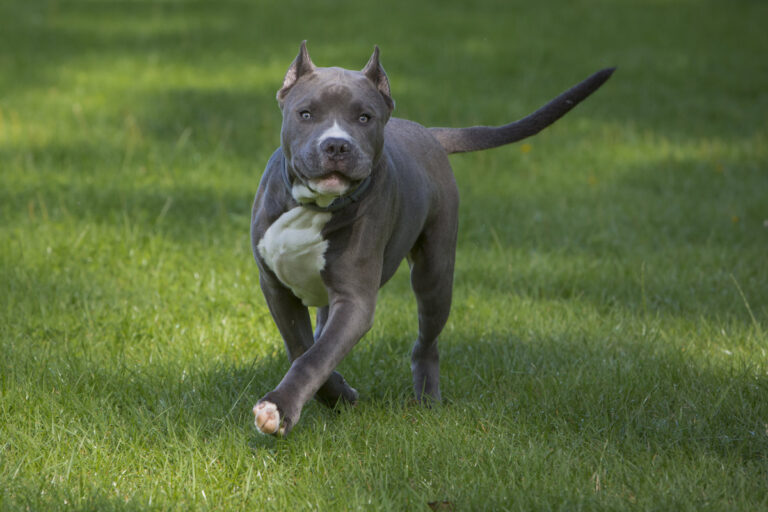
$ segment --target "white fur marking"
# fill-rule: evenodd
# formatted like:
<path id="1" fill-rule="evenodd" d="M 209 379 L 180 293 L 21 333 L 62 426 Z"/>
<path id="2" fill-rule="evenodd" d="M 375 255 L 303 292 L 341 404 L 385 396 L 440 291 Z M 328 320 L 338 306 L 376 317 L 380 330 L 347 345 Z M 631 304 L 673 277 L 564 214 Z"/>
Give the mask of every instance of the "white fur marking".
<path id="1" fill-rule="evenodd" d="M 313 190 L 301 183 L 298 182 L 293 184 L 292 189 L 292 195 L 296 201 L 303 204 L 315 202 L 314 203 L 321 207 L 326 207 L 336 199 L 339 195 L 325 195 Z"/>
<path id="2" fill-rule="evenodd" d="M 330 138 L 339 138 L 347 140 L 351 140 L 351 135 L 340 127 L 335 119 L 333 125 L 322 133 L 318 139 L 318 145 L 322 143 L 325 139 Z"/>
<path id="3" fill-rule="evenodd" d="M 284 435 L 285 426 L 281 426 L 280 414 L 275 403 L 264 401 L 256 404 L 253 409 L 253 412 L 255 416 L 255 424 L 260 433 L 265 434 L 275 434 Z"/>
<path id="4" fill-rule="evenodd" d="M 304 305 L 320 307 L 328 304 L 328 295 L 320 274 L 325 265 L 325 252 L 328 246 L 328 241 L 323 239 L 321 231 L 331 217 L 331 212 L 318 212 L 299 206 L 284 213 L 268 228 L 258 245 L 260 255 L 282 283 L 291 289 L 295 295 L 301 299 Z"/>

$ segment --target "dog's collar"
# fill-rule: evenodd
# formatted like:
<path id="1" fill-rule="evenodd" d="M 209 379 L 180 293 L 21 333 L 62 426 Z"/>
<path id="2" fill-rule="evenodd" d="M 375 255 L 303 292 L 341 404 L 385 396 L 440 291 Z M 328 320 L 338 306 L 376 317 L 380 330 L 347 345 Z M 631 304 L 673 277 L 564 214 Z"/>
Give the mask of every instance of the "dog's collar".
<path id="1" fill-rule="evenodd" d="M 328 205 L 324 207 L 314 203 L 300 203 L 301 205 L 314 211 L 332 213 L 344 208 L 354 202 L 358 201 L 368 189 L 371 183 L 371 174 L 362 180 L 354 190 L 350 193 L 336 198 Z M 284 158 L 284 162 L 282 176 L 289 193 L 292 192 L 293 185 L 288 172 L 287 159 Z"/>

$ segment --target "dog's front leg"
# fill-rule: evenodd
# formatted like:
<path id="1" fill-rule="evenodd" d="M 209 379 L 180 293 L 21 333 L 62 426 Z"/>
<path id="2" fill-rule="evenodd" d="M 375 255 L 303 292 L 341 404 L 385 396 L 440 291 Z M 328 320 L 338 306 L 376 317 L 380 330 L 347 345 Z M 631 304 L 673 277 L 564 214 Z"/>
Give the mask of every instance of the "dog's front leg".
<path id="1" fill-rule="evenodd" d="M 313 345 L 314 341 L 308 309 L 292 292 L 283 286 L 270 270 L 263 267 L 260 274 L 260 284 L 271 314 L 284 341 L 289 360 L 293 362 L 303 354 Z M 349 403 L 354 403 L 357 399 L 357 391 L 351 387 L 338 372 L 333 371 L 317 391 L 317 399 L 325 405 L 332 407 L 340 400 Z M 261 432 L 270 434 L 279 432 L 281 425 L 280 417 L 277 407 L 270 407 L 261 402 L 254 407 L 256 425 Z"/>
<path id="2" fill-rule="evenodd" d="M 299 419 L 304 404 L 315 394 L 334 372 L 335 368 L 357 342 L 370 328 L 373 322 L 376 296 L 376 287 L 373 293 L 369 292 L 369 297 L 350 296 L 345 294 L 332 296 L 327 321 L 320 336 L 310 348 L 294 360 L 288 372 L 274 390 L 266 394 L 257 404 L 254 409 L 258 426 L 260 422 L 260 415 L 264 419 L 261 423 L 274 429 L 259 428 L 264 432 L 287 435 Z"/>

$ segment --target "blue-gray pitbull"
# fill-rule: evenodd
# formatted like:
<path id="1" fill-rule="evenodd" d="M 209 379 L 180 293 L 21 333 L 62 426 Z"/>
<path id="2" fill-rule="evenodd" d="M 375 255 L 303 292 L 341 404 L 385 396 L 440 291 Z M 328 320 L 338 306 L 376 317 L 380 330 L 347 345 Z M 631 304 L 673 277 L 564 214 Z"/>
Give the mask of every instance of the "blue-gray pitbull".
<path id="1" fill-rule="evenodd" d="M 283 339 L 292 365 L 280 383 L 254 406 L 255 424 L 262 433 L 285 435 L 294 427 L 306 402 L 313 396 L 329 407 L 341 402 L 354 403 L 359 395 L 334 369 L 373 324 L 378 289 L 392 277 L 402 260 L 407 257 L 411 270 L 411 281 L 418 305 L 418 336 L 410 358 L 415 396 L 419 402 L 440 401 L 437 339 L 448 318 L 451 303 L 459 196 L 447 154 L 492 148 L 528 137 L 547 127 L 602 85 L 614 70 L 604 69 L 561 95 L 528 117 L 502 127 L 428 128 L 407 120 L 390 118 L 394 106 L 387 77 L 379 61 L 378 46 L 362 71 L 316 67 L 311 61 L 304 41 L 276 96 L 283 115 L 281 143 L 268 162 L 253 204 L 251 233 L 253 252 L 260 271 L 260 286 Z M 314 335 L 307 307 L 318 307 Z"/>

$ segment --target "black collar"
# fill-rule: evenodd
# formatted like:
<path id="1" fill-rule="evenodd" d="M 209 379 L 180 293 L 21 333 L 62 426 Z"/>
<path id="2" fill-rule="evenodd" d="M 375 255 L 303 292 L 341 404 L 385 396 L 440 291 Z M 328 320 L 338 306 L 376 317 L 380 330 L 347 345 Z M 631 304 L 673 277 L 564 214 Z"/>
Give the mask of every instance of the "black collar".
<path id="1" fill-rule="evenodd" d="M 371 174 L 364 178 L 352 192 L 343 196 L 339 196 L 328 205 L 324 207 L 320 206 L 315 203 L 300 203 L 300 205 L 308 208 L 314 211 L 333 213 L 357 201 L 362 197 L 369 187 L 371 183 Z M 292 194 L 292 189 L 293 185 L 291 182 L 287 166 L 287 160 L 284 156 L 283 179 L 285 184 L 290 194 Z"/>

